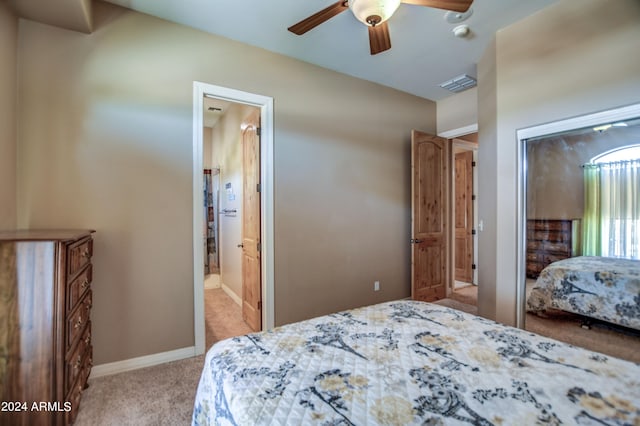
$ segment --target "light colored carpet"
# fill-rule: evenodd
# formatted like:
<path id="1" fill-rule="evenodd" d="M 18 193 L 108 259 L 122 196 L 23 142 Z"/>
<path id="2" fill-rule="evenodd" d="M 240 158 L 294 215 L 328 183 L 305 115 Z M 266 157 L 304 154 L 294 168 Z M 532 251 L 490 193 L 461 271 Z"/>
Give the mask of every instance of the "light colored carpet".
<path id="1" fill-rule="evenodd" d="M 628 360 L 640 364 L 640 332 L 621 328 L 601 322 L 593 322 L 591 329 L 585 329 L 581 327 L 582 317 L 563 311 L 551 310 L 546 313 L 547 318 L 542 318 L 534 314 L 527 314 L 525 320 L 525 329 L 532 332 L 577 346 L 593 350 L 608 355 Z"/>
<path id="2" fill-rule="evenodd" d="M 451 293 L 449 297 L 459 302 L 474 306 L 477 306 L 478 287 L 474 285 L 463 287 L 457 289 Z"/>
<path id="3" fill-rule="evenodd" d="M 190 425 L 196 390 L 204 360 L 203 355 L 197 357 L 90 380 L 88 389 L 84 391 L 77 419 L 74 426 L 141 426 L 154 425 L 163 426 Z M 205 290 L 205 310 L 206 344 L 207 349 L 217 341 L 251 332 L 250 328 L 242 320 L 241 308 L 221 289 Z"/>
<path id="4" fill-rule="evenodd" d="M 205 289 L 205 314 L 206 336 L 206 347 L 208 348 L 216 342 L 231 337 L 247 334 L 252 332 L 251 328 L 242 320 L 242 312 L 241 307 L 237 304 L 221 289 Z"/>
<path id="5" fill-rule="evenodd" d="M 451 298 L 445 298 L 432 303 L 434 303 L 443 306 L 449 307 L 458 310 L 475 315 L 477 315 L 477 306 L 467 304 Z"/>
<path id="6" fill-rule="evenodd" d="M 547 311 L 546 319 L 527 312 L 525 320 L 526 330 L 574 345 L 612 356 L 628 360 L 640 364 L 640 332 L 619 327 L 602 322 L 594 321 L 590 330 L 581 327 L 582 317 L 571 313 L 555 310 Z M 477 315 L 477 286 L 469 286 L 458 289 L 450 295 L 448 299 L 443 299 L 435 303 Z M 527 285 L 527 295 L 536 281 L 528 280 Z"/>
<path id="7" fill-rule="evenodd" d="M 477 286 L 469 286 L 457 288 L 454 292 L 450 293 L 449 297 L 444 299 L 439 300 L 434 303 L 475 315 L 477 315 Z"/>
<path id="8" fill-rule="evenodd" d="M 138 426 L 156 425 L 161 426 L 186 425 L 190 424 L 196 391 L 205 356 L 199 356 L 165 364 L 90 380 L 89 387 L 83 393 L 79 411 L 75 426 Z"/>

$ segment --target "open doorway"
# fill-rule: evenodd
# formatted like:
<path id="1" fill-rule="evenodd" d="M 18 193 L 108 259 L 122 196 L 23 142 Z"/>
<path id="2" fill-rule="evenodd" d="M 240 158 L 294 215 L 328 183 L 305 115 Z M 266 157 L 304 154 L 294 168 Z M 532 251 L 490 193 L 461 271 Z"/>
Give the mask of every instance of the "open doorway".
<path id="1" fill-rule="evenodd" d="M 449 298 L 477 308 L 478 283 L 477 278 L 477 197 L 477 170 L 476 165 L 478 142 L 478 132 L 458 136 L 451 140 L 452 150 L 452 157 L 451 161 L 452 171 L 451 199 L 452 213 L 452 247 L 453 278 Z"/>
<path id="2" fill-rule="evenodd" d="M 478 140 L 477 125 L 462 128 L 443 133 L 438 136 L 447 138 L 448 180 L 450 184 L 446 185 L 446 189 L 448 210 L 447 217 L 450 224 L 446 244 L 450 267 L 447 274 L 446 298 L 434 302 L 439 304 L 477 315 L 478 284 L 477 273 L 478 256 L 476 235 L 478 227 L 477 212 L 477 166 L 476 168 Z"/>
<path id="3" fill-rule="evenodd" d="M 472 130 L 451 135 L 435 136 L 413 130 L 412 135 L 412 229 L 411 237 L 412 251 L 412 298 L 432 302 L 471 313 L 477 314 L 477 243 L 476 239 L 477 219 L 476 211 L 477 174 L 475 165 L 477 152 L 477 127 Z"/>
<path id="4" fill-rule="evenodd" d="M 271 329 L 274 323 L 273 302 L 273 102 L 271 98 L 198 82 L 194 82 L 193 173 L 193 202 L 194 224 L 193 228 L 194 272 L 194 323 L 196 354 L 202 354 L 213 341 L 259 329 Z M 258 283 L 256 288 L 246 290 L 249 281 Z M 247 151 L 248 141 L 260 142 Z M 247 228 L 246 221 L 255 224 L 252 229 Z M 244 316 L 246 310 L 253 318 Z"/>
<path id="5" fill-rule="evenodd" d="M 260 150 L 247 146 L 258 135 L 260 108 L 252 105 L 234 102 L 206 95 L 203 99 L 204 108 L 203 129 L 203 190 L 204 206 L 203 236 L 205 339 L 206 349 L 220 340 L 260 330 L 260 321 L 256 316 L 260 300 L 244 301 L 247 295 L 260 294 L 260 274 L 250 273 L 244 269 L 253 265 L 245 263 L 245 239 L 259 240 L 259 206 L 254 202 L 259 200 L 255 180 L 260 168 L 255 165 Z M 254 218 L 258 222 L 258 226 L 247 227 L 246 222 Z M 244 155 L 246 150 L 252 150 L 254 155 Z"/>

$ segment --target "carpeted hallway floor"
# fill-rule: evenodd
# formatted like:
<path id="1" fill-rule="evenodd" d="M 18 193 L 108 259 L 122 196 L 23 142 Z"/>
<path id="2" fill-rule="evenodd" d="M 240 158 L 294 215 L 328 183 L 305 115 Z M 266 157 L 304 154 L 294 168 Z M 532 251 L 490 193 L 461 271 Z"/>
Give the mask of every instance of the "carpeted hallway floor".
<path id="1" fill-rule="evenodd" d="M 242 320 L 242 308 L 237 304 L 221 289 L 207 289 L 205 292 L 205 305 L 206 345 L 207 349 L 216 342 L 230 337 L 247 334 L 252 332 L 251 328 Z"/>
<path id="2" fill-rule="evenodd" d="M 83 394 L 78 416 L 74 426 L 122 426 L 165 425 L 169 426 L 190 424 L 194 399 L 204 360 L 204 355 L 187 359 L 90 380 L 89 387 Z M 243 322 L 241 308 L 221 289 L 205 290 L 205 309 L 206 343 L 207 348 L 217 341 L 234 336 L 250 333 L 251 329 Z"/>

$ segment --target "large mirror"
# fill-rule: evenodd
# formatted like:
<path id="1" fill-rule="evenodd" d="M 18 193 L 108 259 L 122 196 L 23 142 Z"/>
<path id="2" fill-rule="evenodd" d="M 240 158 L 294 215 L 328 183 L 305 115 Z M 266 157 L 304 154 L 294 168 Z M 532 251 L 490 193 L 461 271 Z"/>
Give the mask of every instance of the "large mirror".
<path id="1" fill-rule="evenodd" d="M 518 295 L 519 301 L 518 317 L 519 325 L 530 331 L 610 355 L 640 363 L 640 104 L 556 122 L 518 131 L 520 175 Z"/>

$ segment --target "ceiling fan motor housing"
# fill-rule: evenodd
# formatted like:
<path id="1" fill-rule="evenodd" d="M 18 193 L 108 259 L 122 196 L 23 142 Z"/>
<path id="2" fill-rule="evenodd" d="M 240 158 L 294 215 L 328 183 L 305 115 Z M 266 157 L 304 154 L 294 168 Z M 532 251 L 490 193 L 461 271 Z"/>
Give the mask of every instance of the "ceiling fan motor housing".
<path id="1" fill-rule="evenodd" d="M 349 0 L 348 5 L 355 17 L 366 25 L 373 26 L 377 25 L 389 19 L 399 6 L 402 0 Z"/>

